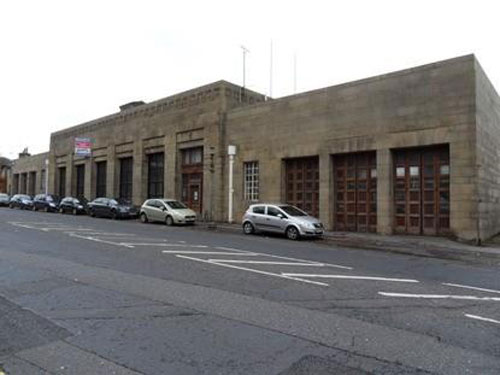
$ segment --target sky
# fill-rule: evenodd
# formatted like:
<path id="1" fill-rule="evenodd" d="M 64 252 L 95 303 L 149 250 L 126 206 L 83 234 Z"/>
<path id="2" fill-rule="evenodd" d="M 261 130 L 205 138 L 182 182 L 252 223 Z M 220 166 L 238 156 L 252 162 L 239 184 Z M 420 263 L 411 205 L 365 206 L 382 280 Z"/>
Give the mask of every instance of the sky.
<path id="1" fill-rule="evenodd" d="M 136 100 L 152 101 L 222 79 L 238 84 L 243 81 L 243 46 L 250 51 L 246 55 L 246 87 L 276 98 L 468 54 L 474 53 L 496 88 L 500 88 L 500 58 L 498 18 L 500 6 L 494 0 L 454 1 L 443 0 L 395 1 L 389 0 L 309 1 L 226 1 L 88 0 L 82 1 L 21 0 L 0 2 L 0 156 L 15 158 L 26 146 L 32 154 L 49 150 L 50 133 L 116 112 L 121 104 Z"/>

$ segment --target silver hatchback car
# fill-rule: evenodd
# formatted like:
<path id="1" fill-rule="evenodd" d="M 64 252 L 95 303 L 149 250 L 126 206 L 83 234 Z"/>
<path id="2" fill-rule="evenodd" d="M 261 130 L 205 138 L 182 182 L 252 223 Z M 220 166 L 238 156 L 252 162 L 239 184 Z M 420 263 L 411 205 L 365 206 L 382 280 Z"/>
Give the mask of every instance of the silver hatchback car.
<path id="1" fill-rule="evenodd" d="M 257 231 L 273 232 L 285 234 L 289 239 L 296 240 L 302 236 L 307 237 L 321 236 L 324 232 L 323 224 L 316 218 L 309 215 L 295 206 L 284 204 L 264 204 L 252 204 L 247 210 L 243 217 L 242 222 L 243 230 L 245 234 L 251 234 Z"/>
<path id="2" fill-rule="evenodd" d="M 157 221 L 166 223 L 167 225 L 180 224 L 194 224 L 196 219 L 196 213 L 181 202 L 171 199 L 148 199 L 142 204 L 140 211 L 140 220 L 144 223 Z"/>

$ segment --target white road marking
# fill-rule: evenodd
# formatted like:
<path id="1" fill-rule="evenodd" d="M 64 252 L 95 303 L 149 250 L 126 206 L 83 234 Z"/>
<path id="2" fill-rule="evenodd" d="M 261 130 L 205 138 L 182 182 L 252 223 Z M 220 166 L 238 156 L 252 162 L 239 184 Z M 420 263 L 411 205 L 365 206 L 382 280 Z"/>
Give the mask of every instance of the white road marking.
<path id="1" fill-rule="evenodd" d="M 247 252 L 246 250 L 242 250 L 228 247 L 214 247 L 217 249 L 223 250 L 227 250 L 235 252 Z"/>
<path id="2" fill-rule="evenodd" d="M 121 246 L 129 248 L 133 248 L 133 246 L 115 242 L 103 240 L 89 236 L 84 236 L 76 234 L 70 234 L 71 237 L 75 237 L 78 238 L 92 241 L 97 242 L 114 245 L 117 246 Z"/>
<path id="3" fill-rule="evenodd" d="M 434 299 L 445 299 L 466 300 L 489 301 L 495 301 L 500 302 L 500 297 L 481 297 L 462 295 L 444 295 L 422 294 L 414 294 L 396 293 L 378 292 L 378 294 L 385 296 L 393 297 L 408 298 Z"/>
<path id="4" fill-rule="evenodd" d="M 410 279 L 388 278 L 381 277 L 363 276 L 338 275 L 324 274 L 313 274 L 291 273 L 283 273 L 283 275 L 295 277 L 316 278 L 322 278 L 343 279 L 362 280 L 385 281 L 395 282 L 414 283 L 419 283 L 419 280 Z"/>
<path id="5" fill-rule="evenodd" d="M 178 247 L 199 248 L 206 248 L 209 246 L 203 245 L 189 245 L 181 244 L 161 243 L 140 243 L 126 242 L 122 242 L 120 243 L 124 245 L 135 246 L 159 246 Z"/>
<path id="6" fill-rule="evenodd" d="M 310 284 L 318 285 L 323 286 L 330 286 L 325 283 L 312 281 L 303 279 L 286 276 L 279 274 L 263 271 L 242 267 L 226 264 L 221 263 L 211 262 L 207 260 L 181 255 L 176 255 L 176 257 L 196 261 L 213 265 L 241 270 L 261 274 L 281 278 L 298 281 Z"/>
<path id="7" fill-rule="evenodd" d="M 126 233 L 122 233 L 104 232 L 88 232 L 84 234 L 92 235 L 107 236 L 135 236 L 135 234 Z"/>
<path id="8" fill-rule="evenodd" d="M 443 283 L 443 285 L 444 285 L 461 288 L 474 290 L 488 292 L 495 293 L 499 293 L 500 295 L 500 291 L 498 290 L 488 289 L 477 287 L 463 285 L 459 284 L 447 283 Z"/>
<path id="9" fill-rule="evenodd" d="M 213 255 L 217 255 L 238 256 L 257 256 L 260 254 L 254 253 L 237 253 L 221 252 L 199 251 L 177 250 L 162 250 L 162 253 L 173 254 L 198 254 Z"/>
<path id="10" fill-rule="evenodd" d="M 321 267 L 325 265 L 321 264 L 306 263 L 292 262 L 287 262 L 265 261 L 238 260 L 222 259 L 209 259 L 209 261 L 216 262 L 226 263 L 243 264 L 252 264 L 271 265 L 304 266 L 310 266 Z"/>
<path id="11" fill-rule="evenodd" d="M 494 319 L 482 317 L 480 316 L 469 314 L 463 314 L 467 317 L 473 319 L 489 322 L 493 323 L 500 324 L 500 321 Z"/>

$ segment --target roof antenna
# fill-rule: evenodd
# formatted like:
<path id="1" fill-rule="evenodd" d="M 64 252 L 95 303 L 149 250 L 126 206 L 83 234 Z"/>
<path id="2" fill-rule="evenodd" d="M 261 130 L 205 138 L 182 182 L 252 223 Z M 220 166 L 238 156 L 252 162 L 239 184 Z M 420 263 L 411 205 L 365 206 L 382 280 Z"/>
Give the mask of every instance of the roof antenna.
<path id="1" fill-rule="evenodd" d="M 273 82 L 273 41 L 271 38 L 270 49 L 270 69 L 269 94 L 269 98 L 272 98 Z"/>
<path id="2" fill-rule="evenodd" d="M 242 101 L 243 97 L 243 93 L 245 89 L 246 82 L 246 54 L 250 52 L 247 48 L 242 45 L 241 46 L 241 47 L 243 55 L 243 83 L 242 88 L 240 91 L 240 104 Z"/>

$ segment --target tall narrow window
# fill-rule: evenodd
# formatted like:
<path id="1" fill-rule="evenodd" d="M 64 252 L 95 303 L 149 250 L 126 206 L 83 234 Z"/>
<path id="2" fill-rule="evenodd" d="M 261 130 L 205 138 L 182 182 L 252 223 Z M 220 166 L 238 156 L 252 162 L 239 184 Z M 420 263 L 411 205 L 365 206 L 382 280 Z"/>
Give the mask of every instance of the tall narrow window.
<path id="1" fill-rule="evenodd" d="M 76 168 L 76 198 L 80 198 L 84 197 L 85 175 L 85 165 L 83 164 L 81 165 L 77 165 Z"/>
<path id="2" fill-rule="evenodd" d="M 128 200 L 132 199 L 133 179 L 133 159 L 134 158 L 130 157 L 120 159 L 120 172 L 119 193 L 119 197 Z"/>
<path id="3" fill-rule="evenodd" d="M 244 199 L 247 201 L 259 201 L 259 166 L 258 162 L 254 161 L 252 162 L 244 162 Z"/>
<path id="4" fill-rule="evenodd" d="M 164 189 L 164 153 L 162 152 L 148 155 L 148 198 L 162 198 Z"/>
<path id="5" fill-rule="evenodd" d="M 106 161 L 101 161 L 103 162 L 97 162 L 96 165 L 96 197 L 105 197 L 106 195 L 106 169 L 107 165 Z"/>
<path id="6" fill-rule="evenodd" d="M 66 169 L 65 167 L 61 167 L 57 170 L 59 170 L 59 174 L 58 172 L 59 177 L 58 181 L 59 181 L 58 191 L 58 195 L 61 197 L 65 197 L 66 195 L 65 184 L 66 186 Z"/>

